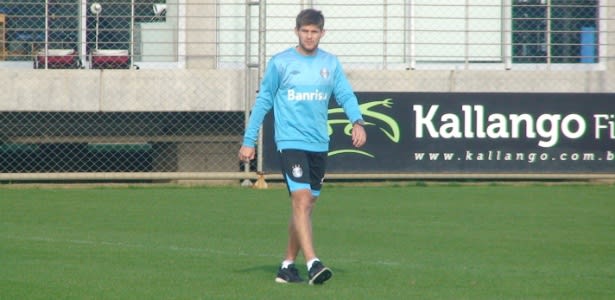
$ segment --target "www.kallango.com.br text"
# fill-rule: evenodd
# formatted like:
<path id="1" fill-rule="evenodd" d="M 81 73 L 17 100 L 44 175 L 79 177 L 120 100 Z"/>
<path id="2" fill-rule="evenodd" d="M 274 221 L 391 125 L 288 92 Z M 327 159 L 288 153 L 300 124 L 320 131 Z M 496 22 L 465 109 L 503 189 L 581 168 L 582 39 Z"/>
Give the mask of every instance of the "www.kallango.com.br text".
<path id="1" fill-rule="evenodd" d="M 529 163 L 533 163 L 541 161 L 611 161 L 615 162 L 615 151 L 595 152 L 566 152 L 558 153 L 536 152 L 515 152 L 499 150 L 477 151 L 467 150 L 463 152 L 415 152 L 410 155 L 416 161 L 524 161 Z"/>

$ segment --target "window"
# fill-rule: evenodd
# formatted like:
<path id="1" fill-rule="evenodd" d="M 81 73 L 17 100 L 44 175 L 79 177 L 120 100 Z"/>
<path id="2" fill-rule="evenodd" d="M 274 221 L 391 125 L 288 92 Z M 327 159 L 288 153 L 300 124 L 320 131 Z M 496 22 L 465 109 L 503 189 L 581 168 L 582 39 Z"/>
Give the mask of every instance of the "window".
<path id="1" fill-rule="evenodd" d="M 12 61 L 31 60 L 31 55 L 45 40 L 45 8 L 44 1 L 14 1 L 0 0 L 0 13 L 5 14 L 6 18 L 6 36 L 7 60 Z M 55 15 L 50 20 L 50 42 L 53 41 L 51 37 L 57 38 L 61 35 L 65 33 L 58 29 L 69 21 L 64 18 L 56 18 Z M 50 12 L 58 13 L 63 11 L 67 8 L 63 6 L 55 6 Z M 70 37 L 70 31 L 65 34 Z M 67 40 L 67 43 L 76 42 Z"/>
<path id="2" fill-rule="evenodd" d="M 87 44 L 85 52 L 91 54 L 94 49 L 113 51 L 127 51 L 132 54 L 133 62 L 140 65 L 149 63 L 174 62 L 178 61 L 177 52 L 177 16 L 178 1 L 153 0 L 123 1 L 97 0 L 88 0 L 87 19 Z M 102 9 L 100 13 L 94 14 L 91 8 L 92 3 L 100 3 Z"/>
<path id="3" fill-rule="evenodd" d="M 178 62 L 178 13 L 182 0 L 91 0 L 84 1 L 66 0 L 31 0 L 27 1 L 7 0 L 0 0 L 0 14 L 6 15 L 6 45 L 7 51 L 6 60 L 14 62 L 26 62 L 31 65 L 31 61 L 46 50 L 54 50 L 53 53 L 68 53 L 91 63 L 90 59 L 95 50 L 112 51 L 124 51 L 133 63 L 166 62 Z M 100 11 L 95 14 L 91 7 L 95 3 L 100 4 Z"/>
<path id="4" fill-rule="evenodd" d="M 513 63 L 598 63 L 598 30 L 599 10 L 598 1 L 592 0 L 560 0 L 556 1 L 536 0 L 515 0 L 513 6 Z"/>

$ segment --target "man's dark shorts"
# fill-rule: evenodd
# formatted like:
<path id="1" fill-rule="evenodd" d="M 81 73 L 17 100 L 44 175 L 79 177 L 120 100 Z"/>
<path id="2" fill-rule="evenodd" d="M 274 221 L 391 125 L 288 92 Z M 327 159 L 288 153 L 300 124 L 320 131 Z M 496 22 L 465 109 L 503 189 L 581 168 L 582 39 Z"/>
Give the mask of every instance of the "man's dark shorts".
<path id="1" fill-rule="evenodd" d="M 292 192 L 303 189 L 309 189 L 314 197 L 319 197 L 323 182 L 325 173 L 328 152 L 315 152 L 292 149 L 285 149 L 278 152 L 280 157 L 283 176 L 287 185 L 289 192 Z"/>

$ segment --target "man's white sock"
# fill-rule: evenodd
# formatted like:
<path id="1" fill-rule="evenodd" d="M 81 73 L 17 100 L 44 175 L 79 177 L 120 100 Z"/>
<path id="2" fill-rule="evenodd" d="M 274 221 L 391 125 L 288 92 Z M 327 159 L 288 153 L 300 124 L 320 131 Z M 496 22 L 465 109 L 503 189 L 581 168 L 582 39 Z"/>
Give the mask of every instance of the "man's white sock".
<path id="1" fill-rule="evenodd" d="M 292 264 L 294 264 L 294 261 L 292 260 L 284 260 L 282 263 L 282 268 L 287 268 Z"/>
<path id="2" fill-rule="evenodd" d="M 307 266 L 308 270 L 310 270 L 314 262 L 319 261 L 319 259 L 318 258 L 314 258 L 312 259 L 307 262 Z"/>

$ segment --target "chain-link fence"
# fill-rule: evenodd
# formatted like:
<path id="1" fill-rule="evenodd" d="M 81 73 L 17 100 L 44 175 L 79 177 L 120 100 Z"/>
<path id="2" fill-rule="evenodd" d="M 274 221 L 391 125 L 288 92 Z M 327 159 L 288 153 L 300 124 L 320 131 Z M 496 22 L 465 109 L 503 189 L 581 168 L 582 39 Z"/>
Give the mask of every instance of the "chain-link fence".
<path id="1" fill-rule="evenodd" d="M 300 8 L 314 7 L 325 12 L 327 32 L 320 46 L 339 56 L 356 91 L 447 91 L 472 92 L 495 91 L 522 92 L 614 92 L 612 52 L 615 8 L 610 0 L 374 0 L 250 1 L 162 0 L 0 0 L 0 174 L 5 179 L 129 178 L 134 179 L 231 178 L 254 177 L 237 162 L 236 156 L 248 110 L 258 89 L 258 80 L 266 62 L 273 54 L 295 44 L 294 19 Z"/>

